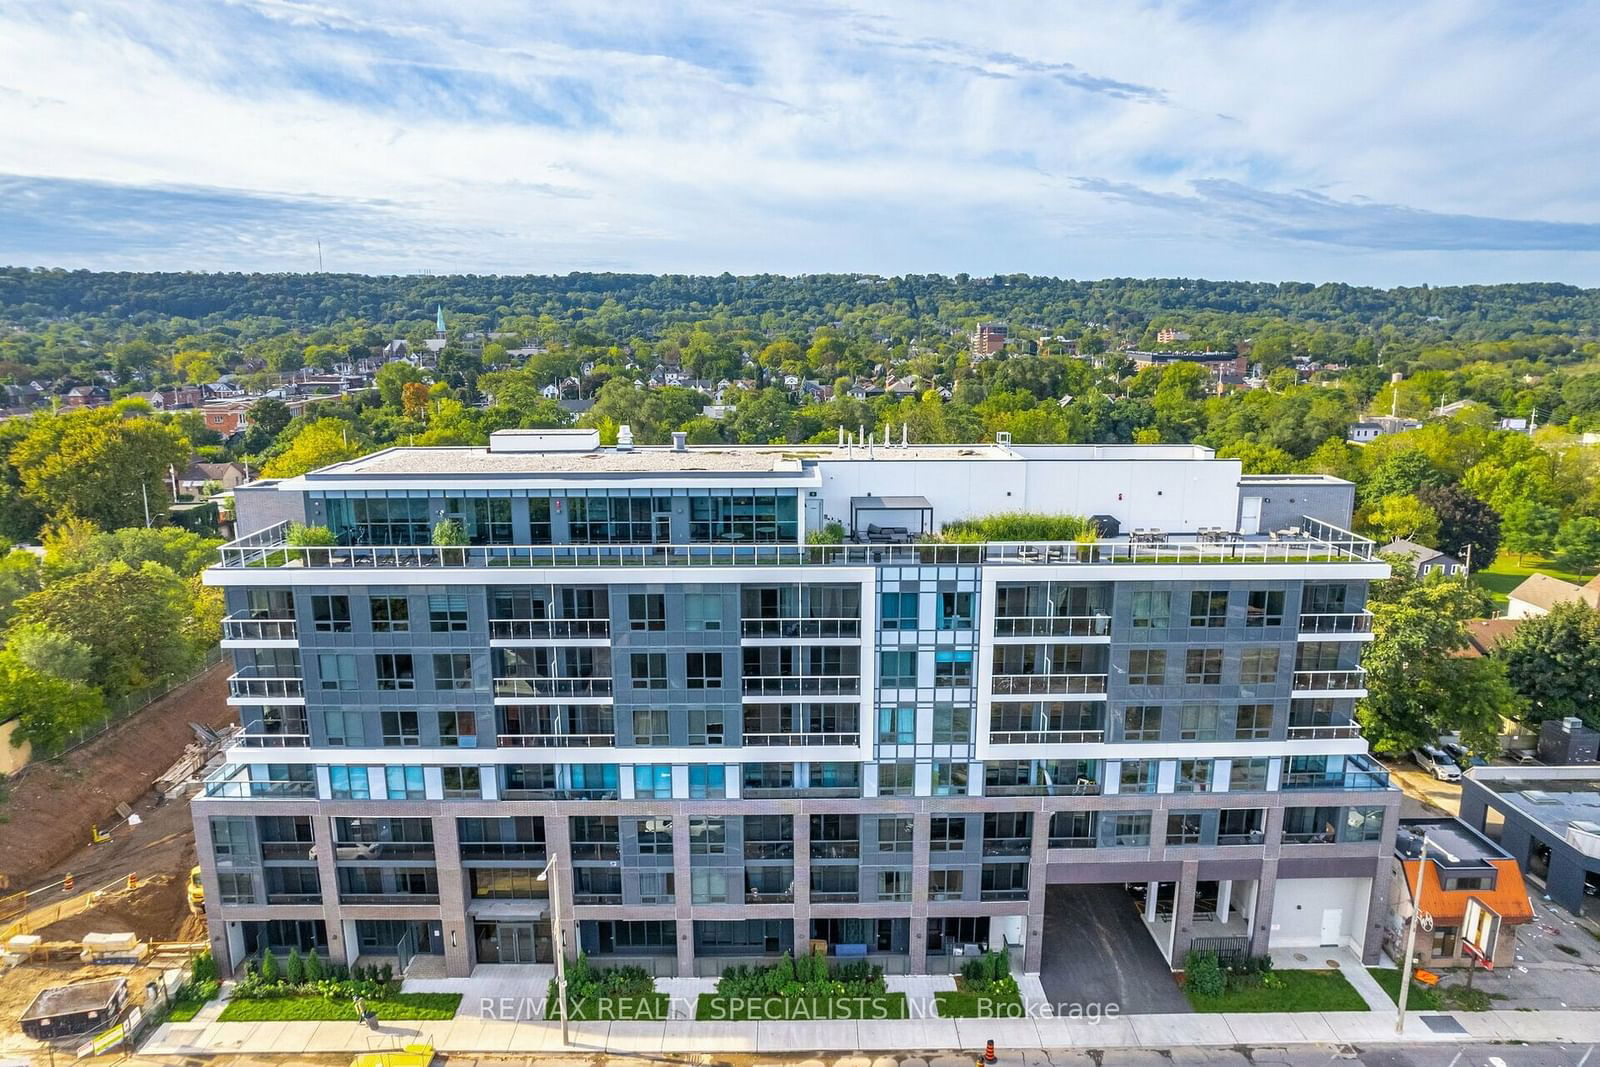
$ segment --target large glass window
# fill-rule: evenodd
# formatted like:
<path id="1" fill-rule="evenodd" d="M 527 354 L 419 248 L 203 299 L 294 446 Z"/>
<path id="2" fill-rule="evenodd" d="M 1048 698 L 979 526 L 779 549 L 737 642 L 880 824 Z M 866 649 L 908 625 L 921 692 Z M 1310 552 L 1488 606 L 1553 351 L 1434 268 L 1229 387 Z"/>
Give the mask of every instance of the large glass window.
<path id="1" fill-rule="evenodd" d="M 312 595 L 311 599 L 313 627 L 316 632 L 348 633 L 352 630 L 349 597 L 344 595 Z"/>
<path id="2" fill-rule="evenodd" d="M 1191 593 L 1190 627 L 1222 628 L 1227 624 L 1228 593 L 1224 590 L 1196 590 Z"/>
<path id="3" fill-rule="evenodd" d="M 567 498 L 570 541 L 577 544 L 636 544 L 667 543 L 671 537 L 671 497 L 664 495 L 609 495 L 604 489 L 585 493 L 572 493 Z"/>
<path id="4" fill-rule="evenodd" d="M 1272 627 L 1281 626 L 1283 622 L 1285 594 L 1282 590 L 1253 590 L 1248 593 L 1246 611 L 1246 626 L 1251 627 Z"/>
<path id="5" fill-rule="evenodd" d="M 793 542 L 798 541 L 798 506 L 795 492 L 747 491 L 734 490 L 724 494 L 694 494 L 690 496 L 690 537 L 693 542 L 768 543 Z"/>
<path id="6" fill-rule="evenodd" d="M 913 650 L 904 650 L 894 649 L 882 651 L 880 655 L 880 685 L 885 688 L 914 688 L 917 684 L 917 652 Z"/>
<path id="7" fill-rule="evenodd" d="M 1170 591 L 1137 591 L 1132 594 L 1132 626 L 1137 629 L 1166 629 L 1170 624 Z"/>
<path id="8" fill-rule="evenodd" d="M 398 633 L 409 632 L 409 603 L 405 596 L 372 596 L 370 604 L 372 631 L 382 633 Z"/>
<path id="9" fill-rule="evenodd" d="M 1128 672 L 1128 685 L 1165 685 L 1166 660 L 1167 656 L 1166 651 L 1162 649 L 1134 649 L 1129 651 Z"/>
<path id="10" fill-rule="evenodd" d="M 391 545 L 425 545 L 431 543 L 431 524 L 426 496 L 412 497 L 335 498 L 327 500 L 328 524 L 342 544 Z"/>

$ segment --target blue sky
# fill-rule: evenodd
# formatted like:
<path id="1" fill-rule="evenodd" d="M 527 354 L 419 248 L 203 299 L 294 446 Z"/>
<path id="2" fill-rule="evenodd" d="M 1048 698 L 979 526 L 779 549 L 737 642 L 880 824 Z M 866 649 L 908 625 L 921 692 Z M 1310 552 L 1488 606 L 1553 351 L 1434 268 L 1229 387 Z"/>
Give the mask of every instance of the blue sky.
<path id="1" fill-rule="evenodd" d="M 1600 127 L 1592 116 L 1600 91 L 1600 3 L 1108 3 L 664 3 L 342 0 L 0 0 L 0 263 L 126 269 L 313 270 L 320 239 L 327 269 L 378 272 L 1024 272 L 1078 277 L 1166 275 L 1393 284 L 1547 280 L 1600 285 Z"/>

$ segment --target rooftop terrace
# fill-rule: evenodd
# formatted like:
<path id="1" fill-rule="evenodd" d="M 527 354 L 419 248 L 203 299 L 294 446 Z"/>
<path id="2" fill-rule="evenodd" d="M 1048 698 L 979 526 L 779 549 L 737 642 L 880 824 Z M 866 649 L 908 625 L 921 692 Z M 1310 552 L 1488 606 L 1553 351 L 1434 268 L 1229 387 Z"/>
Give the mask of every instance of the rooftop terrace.
<path id="1" fill-rule="evenodd" d="M 1035 565 L 1091 567 L 1118 564 L 1330 564 L 1374 561 L 1374 542 L 1318 520 L 1305 517 L 1297 528 L 1260 535 L 1225 534 L 1217 531 L 1108 538 L 1090 541 L 873 544 L 570 544 L 445 546 L 423 545 L 358 545 L 299 547 L 288 545 L 289 523 L 281 523 L 238 539 L 220 548 L 222 568 L 603 568 L 930 565 Z"/>

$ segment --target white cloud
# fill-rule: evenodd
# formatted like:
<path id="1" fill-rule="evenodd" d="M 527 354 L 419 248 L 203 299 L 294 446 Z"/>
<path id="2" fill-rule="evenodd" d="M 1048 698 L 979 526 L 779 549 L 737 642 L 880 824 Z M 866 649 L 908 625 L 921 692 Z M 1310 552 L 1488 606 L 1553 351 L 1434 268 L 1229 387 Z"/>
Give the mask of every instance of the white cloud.
<path id="1" fill-rule="evenodd" d="M 651 4 L 234 2 L 85 0 L 74 13 L 53 5 L 0 9 L 0 125 L 8 134 L 0 170 L 38 180 L 30 195 L 71 202 L 73 220 L 0 231 L 0 261 L 185 268 L 220 232 L 141 198 L 111 196 L 105 181 L 166 193 L 173 207 L 207 194 L 252 205 L 242 226 L 282 225 L 281 239 L 241 241 L 212 253 L 203 266 L 306 268 L 307 242 L 323 231 L 331 268 L 554 271 L 600 266 L 649 270 L 829 270 L 1164 274 L 1405 282 L 1544 277 L 1593 283 L 1600 277 L 1592 236 L 1600 201 L 1589 175 L 1598 147 L 1587 111 L 1600 86 L 1591 62 L 1600 28 L 1594 4 L 1528 10 L 1450 0 L 1414 5 L 898 5 L 731 4 L 690 10 Z M 151 221 L 116 213 L 150 212 L 173 239 L 155 242 Z M 1494 233 L 1493 248 L 1451 234 Z M 312 205 L 350 203 L 345 219 Z"/>

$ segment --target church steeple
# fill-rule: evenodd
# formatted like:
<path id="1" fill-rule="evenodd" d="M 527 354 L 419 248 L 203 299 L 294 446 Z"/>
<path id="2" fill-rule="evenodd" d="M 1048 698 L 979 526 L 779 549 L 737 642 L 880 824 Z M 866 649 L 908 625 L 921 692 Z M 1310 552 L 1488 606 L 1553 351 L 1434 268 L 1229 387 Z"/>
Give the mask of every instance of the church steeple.
<path id="1" fill-rule="evenodd" d="M 446 338 L 446 327 L 445 320 L 442 308 L 442 303 L 437 307 L 436 322 L 436 336 L 440 339 Z"/>

